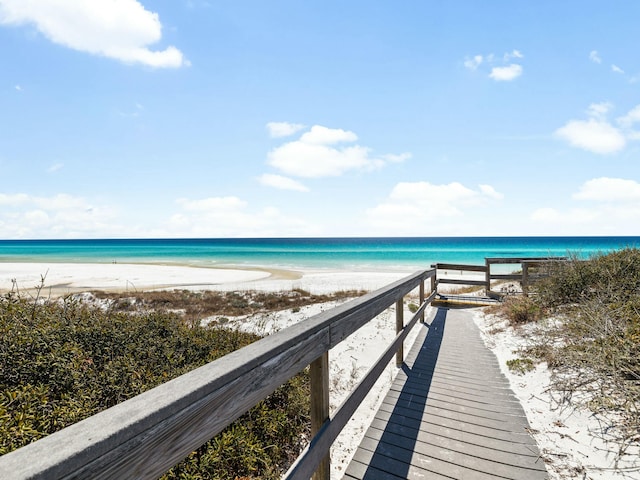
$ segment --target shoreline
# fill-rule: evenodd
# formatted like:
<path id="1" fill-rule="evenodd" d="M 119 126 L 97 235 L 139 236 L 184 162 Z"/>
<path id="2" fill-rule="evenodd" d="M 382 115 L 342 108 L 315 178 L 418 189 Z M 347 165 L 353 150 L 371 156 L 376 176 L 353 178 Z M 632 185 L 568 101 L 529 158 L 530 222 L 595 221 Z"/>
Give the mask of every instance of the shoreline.
<path id="1" fill-rule="evenodd" d="M 38 261 L 40 262 L 0 262 L 0 294 L 6 294 L 17 288 L 23 292 L 34 292 L 40 289 L 55 297 L 92 290 L 119 292 L 178 289 L 201 290 L 239 290 L 284 291 L 298 288 L 320 294 L 343 290 L 375 290 L 415 272 L 415 268 L 364 268 L 360 269 L 342 268 L 296 268 L 235 265 L 208 265 L 172 262 L 143 262 L 127 263 Z M 450 270 L 440 270 L 439 274 L 446 278 L 465 279 L 485 278 L 481 275 Z M 456 286 L 448 285 L 440 287 L 441 292 Z"/>
<path id="2" fill-rule="evenodd" d="M 205 289 L 231 283 L 248 283 L 259 280 L 295 280 L 303 277 L 300 272 L 282 269 L 252 268 L 240 266 L 196 266 L 185 264 L 153 263 L 119 263 L 81 262 L 0 262 L 0 294 L 6 294 L 17 287 L 21 291 L 28 292 L 36 290 L 42 285 L 47 292 L 57 296 L 91 290 L 101 290 L 113 292 L 165 289 Z"/>
<path id="3" fill-rule="evenodd" d="M 332 291 L 353 289 L 374 290 L 412 273 L 409 269 L 388 270 L 384 269 L 357 270 L 337 269 L 316 269 L 306 268 L 294 269 L 228 265 L 205 266 L 201 265 L 169 263 L 108 263 L 86 262 L 0 262 L 0 294 L 5 294 L 17 289 L 22 292 L 35 292 L 39 289 L 51 296 L 58 297 L 86 291 L 99 290 L 114 292 L 178 289 L 201 290 L 248 290 L 281 291 L 299 288 L 316 293 L 327 293 Z"/>

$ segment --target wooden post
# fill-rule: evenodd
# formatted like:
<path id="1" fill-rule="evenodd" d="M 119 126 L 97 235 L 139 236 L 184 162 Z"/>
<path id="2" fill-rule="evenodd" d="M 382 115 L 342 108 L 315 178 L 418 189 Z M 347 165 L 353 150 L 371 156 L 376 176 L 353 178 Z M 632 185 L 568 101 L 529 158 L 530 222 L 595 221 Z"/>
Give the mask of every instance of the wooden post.
<path id="1" fill-rule="evenodd" d="M 490 296 L 491 286 L 491 265 L 488 258 L 485 258 L 486 275 L 485 278 L 485 294 L 486 296 Z"/>
<path id="2" fill-rule="evenodd" d="M 400 333 L 404 327 L 403 314 L 404 307 L 402 298 L 396 302 L 396 334 Z M 404 361 L 403 348 L 403 343 L 401 343 L 396 354 L 396 366 L 401 367 Z"/>
<path id="3" fill-rule="evenodd" d="M 315 436 L 319 431 L 323 425 L 329 418 L 329 373 L 328 352 L 326 352 L 310 364 L 310 372 L 311 408 L 310 412 L 311 420 L 311 437 Z M 313 480 L 330 480 L 330 456 L 328 453 L 323 459 L 312 477 Z"/>
<path id="4" fill-rule="evenodd" d="M 529 278 L 528 271 L 529 263 L 525 261 L 521 263 L 522 271 L 522 284 L 523 294 L 528 297 Z"/>
<path id="5" fill-rule="evenodd" d="M 431 293 L 435 292 L 437 288 L 437 271 L 436 269 L 436 274 L 431 277 Z"/>
<path id="6" fill-rule="evenodd" d="M 423 279 L 420 283 L 419 292 L 419 303 L 420 307 L 424 302 L 425 298 L 425 283 Z M 421 323 L 424 323 L 425 319 L 424 309 L 421 314 Z"/>

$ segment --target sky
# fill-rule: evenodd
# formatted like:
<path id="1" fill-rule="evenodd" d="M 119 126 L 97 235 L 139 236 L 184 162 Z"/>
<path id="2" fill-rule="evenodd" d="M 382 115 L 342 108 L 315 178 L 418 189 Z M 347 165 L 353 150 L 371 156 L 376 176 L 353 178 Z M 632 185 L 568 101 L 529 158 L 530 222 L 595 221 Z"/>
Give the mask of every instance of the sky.
<path id="1" fill-rule="evenodd" d="M 640 235 L 640 2 L 606 1 L 349 0 L 0 0 L 0 239 L 85 238 L 607 235 Z"/>

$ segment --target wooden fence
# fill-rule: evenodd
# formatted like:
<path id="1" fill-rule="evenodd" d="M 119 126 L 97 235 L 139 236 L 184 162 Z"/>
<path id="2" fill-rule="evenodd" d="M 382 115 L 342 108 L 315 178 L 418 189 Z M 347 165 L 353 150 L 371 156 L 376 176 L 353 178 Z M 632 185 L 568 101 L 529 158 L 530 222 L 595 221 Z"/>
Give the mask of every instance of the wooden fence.
<path id="1" fill-rule="evenodd" d="M 511 280 L 520 282 L 524 295 L 528 294 L 529 289 L 531 282 L 544 276 L 545 273 L 538 272 L 532 273 L 531 269 L 546 266 L 553 262 L 566 261 L 566 257 L 516 257 L 512 258 L 504 257 L 490 257 L 485 259 L 485 265 L 474 265 L 441 263 L 433 264 L 431 267 L 441 272 L 437 273 L 437 284 L 446 284 L 470 286 L 480 286 L 484 287 L 486 296 L 493 298 L 502 298 L 504 293 L 492 291 L 492 281 L 497 280 L 501 280 L 506 281 Z M 464 275 L 464 273 L 480 273 L 484 274 L 482 279 L 472 280 L 474 279 L 448 278 L 443 274 L 446 270 L 459 272 Z M 519 270 L 511 273 L 496 273 L 492 272 L 492 265 L 519 265 Z"/>
<path id="2" fill-rule="evenodd" d="M 403 340 L 420 319 L 424 320 L 424 310 L 435 296 L 435 268 L 418 272 L 383 288 L 301 322 L 104 411 L 15 451 L 0 457 L 0 479 L 17 479 L 90 478 L 94 479 L 157 478 L 310 364 L 312 440 L 286 475 L 286 479 L 329 479 L 329 448 L 390 361 L 396 356 L 396 365 L 403 363 Z M 329 384 L 328 351 L 365 324 L 394 304 L 396 311 L 396 338 L 333 415 L 329 417 Z M 410 321 L 405 325 L 403 315 L 404 296 L 419 287 L 420 307 Z M 431 278 L 431 292 L 425 297 L 425 282 Z"/>

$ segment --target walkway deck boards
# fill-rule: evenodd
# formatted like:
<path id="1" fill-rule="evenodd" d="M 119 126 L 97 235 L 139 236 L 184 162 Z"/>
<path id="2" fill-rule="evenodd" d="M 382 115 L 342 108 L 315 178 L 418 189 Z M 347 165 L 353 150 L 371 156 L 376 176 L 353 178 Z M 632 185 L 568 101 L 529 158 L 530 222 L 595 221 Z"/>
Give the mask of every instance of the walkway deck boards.
<path id="1" fill-rule="evenodd" d="M 531 480 L 547 479 L 547 474 L 535 442 L 528 432 L 528 423 L 521 405 L 515 397 L 494 356 L 484 344 L 469 311 L 439 308 L 429 327 L 421 326 L 421 332 L 346 471 L 344 479 L 388 480 L 409 479 L 498 479 Z"/>

